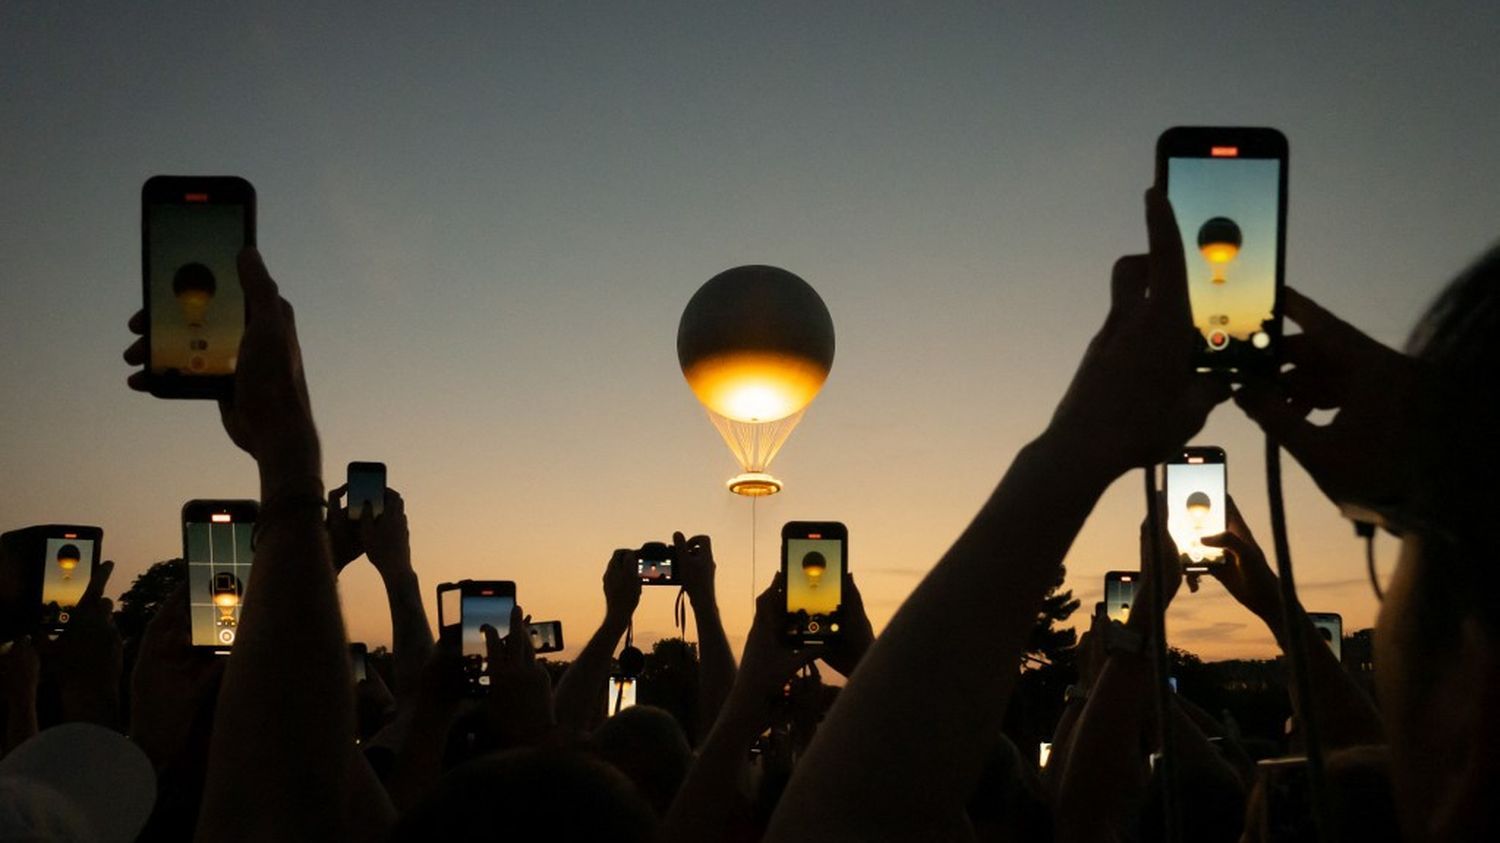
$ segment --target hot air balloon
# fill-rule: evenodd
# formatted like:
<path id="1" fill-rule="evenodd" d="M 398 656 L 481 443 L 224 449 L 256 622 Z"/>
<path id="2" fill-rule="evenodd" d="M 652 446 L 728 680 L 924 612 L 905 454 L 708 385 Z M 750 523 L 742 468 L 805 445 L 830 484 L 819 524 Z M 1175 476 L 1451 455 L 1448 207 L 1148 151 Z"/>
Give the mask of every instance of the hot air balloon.
<path id="1" fill-rule="evenodd" d="M 218 572 L 212 580 L 212 599 L 220 614 L 216 624 L 222 627 L 228 627 L 236 625 L 235 613 L 240 605 L 242 593 L 242 585 L 239 579 L 229 572 Z"/>
<path id="2" fill-rule="evenodd" d="M 183 265 L 176 270 L 173 280 L 173 292 L 179 303 L 186 323 L 193 328 L 201 328 L 204 322 L 206 311 L 216 292 L 216 279 L 211 270 L 202 263 L 192 262 Z"/>
<path id="3" fill-rule="evenodd" d="M 801 278 L 783 269 L 761 265 L 746 265 L 727 270 L 710 279 L 694 294 L 681 316 L 677 342 L 679 361 L 685 378 L 738 461 L 743 471 L 727 483 L 730 492 L 755 497 L 780 492 L 782 484 L 766 470 L 829 375 L 835 352 L 834 328 L 828 309 L 816 291 Z"/>
<path id="4" fill-rule="evenodd" d="M 1226 217 L 1215 217 L 1206 221 L 1199 229 L 1197 240 L 1200 251 L 1213 271 L 1212 283 L 1217 284 L 1226 284 L 1225 266 L 1236 257 L 1242 244 L 1242 235 L 1239 226 L 1232 220 Z"/>
<path id="5" fill-rule="evenodd" d="M 1189 495 L 1186 500 L 1186 509 L 1195 530 L 1200 532 L 1206 527 L 1206 521 L 1212 508 L 1210 496 L 1201 491 L 1197 491 Z"/>
<path id="6" fill-rule="evenodd" d="M 802 569 L 808 581 L 809 588 L 817 588 L 827 567 L 826 559 L 820 552 L 812 551 L 803 556 L 802 563 Z"/>
<path id="7" fill-rule="evenodd" d="M 81 559 L 81 554 L 79 548 L 72 544 L 64 544 L 59 549 L 57 555 L 57 562 L 62 573 L 62 579 L 67 580 L 72 579 L 75 570 Z"/>

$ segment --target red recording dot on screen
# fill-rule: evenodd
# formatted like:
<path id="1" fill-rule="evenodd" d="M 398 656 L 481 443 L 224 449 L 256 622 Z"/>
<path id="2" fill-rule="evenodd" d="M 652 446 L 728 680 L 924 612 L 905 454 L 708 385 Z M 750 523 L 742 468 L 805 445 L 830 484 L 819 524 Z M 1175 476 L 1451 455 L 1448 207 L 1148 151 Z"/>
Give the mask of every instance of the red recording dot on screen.
<path id="1" fill-rule="evenodd" d="M 1212 157 L 1237 157 L 1239 152 L 1238 147 L 1234 146 L 1213 146 L 1210 151 Z"/>
<path id="2" fill-rule="evenodd" d="M 67 539 L 73 539 L 77 538 L 77 534 L 75 533 L 68 532 L 63 534 L 63 537 Z"/>
<path id="3" fill-rule="evenodd" d="M 820 533 L 810 533 L 808 536 L 809 539 L 821 539 L 822 537 Z"/>
<path id="4" fill-rule="evenodd" d="M 183 201 L 190 203 L 207 203 L 209 200 L 209 194 L 205 193 L 186 193 Z"/>

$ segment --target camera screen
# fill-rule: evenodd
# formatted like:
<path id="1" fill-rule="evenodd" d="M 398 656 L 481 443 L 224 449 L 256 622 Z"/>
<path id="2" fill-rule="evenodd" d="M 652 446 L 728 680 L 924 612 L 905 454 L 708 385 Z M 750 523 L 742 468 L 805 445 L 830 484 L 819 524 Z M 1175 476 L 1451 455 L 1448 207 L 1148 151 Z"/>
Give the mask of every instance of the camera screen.
<path id="1" fill-rule="evenodd" d="M 835 615 L 841 604 L 842 578 L 844 570 L 843 542 L 836 539 L 788 538 L 786 553 L 786 588 L 788 613 L 796 618 L 797 634 L 821 635 L 839 632 Z"/>
<path id="2" fill-rule="evenodd" d="M 531 625 L 529 631 L 533 649 L 538 652 L 554 652 L 562 648 L 559 641 L 560 623 L 555 621 Z"/>
<path id="3" fill-rule="evenodd" d="M 638 573 L 642 580 L 651 581 L 665 581 L 672 579 L 672 561 L 668 559 L 655 560 L 649 559 L 638 559 Z"/>
<path id="4" fill-rule="evenodd" d="M 1106 578 L 1105 592 L 1106 612 L 1108 618 L 1122 623 L 1127 620 L 1134 602 L 1137 583 L 1133 576 L 1128 578 Z"/>
<path id="5" fill-rule="evenodd" d="M 229 514 L 213 513 L 209 522 L 189 521 L 185 528 L 192 641 L 194 645 L 227 648 L 234 644 L 240 622 L 245 592 L 249 582 L 253 556 L 252 541 L 254 522 L 235 522 Z"/>
<path id="6" fill-rule="evenodd" d="M 95 552 L 94 541 L 73 537 L 62 536 L 47 538 L 44 549 L 41 623 L 45 626 L 61 626 L 69 623 L 74 608 L 86 589 L 90 578 Z"/>
<path id="7" fill-rule="evenodd" d="M 1309 618 L 1321 638 L 1330 648 L 1338 660 L 1342 662 L 1342 620 L 1337 614 L 1325 613 L 1309 613 Z"/>
<path id="8" fill-rule="evenodd" d="M 244 301 L 237 272 L 237 255 L 244 244 L 245 206 L 230 204 L 154 204 L 147 207 L 151 362 L 153 375 L 222 376 L 234 373 L 245 317 Z"/>
<path id="9" fill-rule="evenodd" d="M 1200 365 L 1199 370 L 1224 369 L 1237 371 L 1248 367 L 1258 359 L 1269 360 L 1274 334 L 1281 163 L 1278 159 L 1223 157 L 1173 157 L 1168 159 L 1168 192 L 1183 240 L 1193 322 L 1203 338 L 1200 348 L 1213 360 L 1212 365 Z"/>
<path id="10" fill-rule="evenodd" d="M 1197 463 L 1168 463 L 1166 470 L 1166 491 L 1168 511 L 1168 530 L 1174 541 L 1184 564 L 1195 565 L 1220 560 L 1223 549 L 1204 545 L 1201 540 L 1203 536 L 1220 534 L 1226 530 L 1225 468 L 1223 463 Z"/>
<path id="11" fill-rule="evenodd" d="M 385 487 L 385 473 L 379 469 L 351 468 L 348 475 L 347 506 L 349 517 L 355 520 L 362 519 L 365 506 L 372 507 L 372 517 L 379 518 L 383 513 L 383 507 Z"/>
<path id="12" fill-rule="evenodd" d="M 636 679 L 611 675 L 610 679 L 609 694 L 606 705 L 606 714 L 611 717 L 620 711 L 636 705 Z"/>
<path id="13" fill-rule="evenodd" d="M 514 597 L 507 595 L 492 595 L 464 594 L 461 599 L 462 633 L 462 652 L 464 656 L 477 656 L 484 660 L 487 654 L 484 637 L 480 630 L 481 626 L 487 624 L 495 629 L 501 639 L 509 634 L 512 610 L 515 604 Z"/>

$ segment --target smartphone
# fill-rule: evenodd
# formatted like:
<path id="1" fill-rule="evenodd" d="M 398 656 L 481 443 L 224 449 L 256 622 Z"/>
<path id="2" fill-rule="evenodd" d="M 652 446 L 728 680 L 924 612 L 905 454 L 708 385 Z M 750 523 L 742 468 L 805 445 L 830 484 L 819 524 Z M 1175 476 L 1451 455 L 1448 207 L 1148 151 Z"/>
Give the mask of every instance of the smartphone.
<path id="1" fill-rule="evenodd" d="M 822 645 L 840 634 L 843 576 L 848 569 L 847 548 L 847 528 L 840 522 L 812 522 L 794 521 L 783 525 L 781 548 L 781 569 L 786 590 L 786 637 L 796 645 Z"/>
<path id="2" fill-rule="evenodd" d="M 238 253 L 246 246 L 255 246 L 256 193 L 248 181 L 238 177 L 202 176 L 153 176 L 142 187 L 142 247 L 144 311 L 147 316 L 145 372 L 150 393 L 163 398 L 223 398 L 232 394 L 233 376 L 248 313 L 237 270 Z"/>
<path id="3" fill-rule="evenodd" d="M 508 636 L 512 611 L 516 603 L 515 583 L 508 581 L 485 581 L 463 580 L 456 583 L 443 583 L 438 586 L 438 606 L 440 634 L 458 637 L 471 688 L 475 692 L 486 692 L 490 683 L 487 673 L 487 650 L 481 627 L 487 624 L 493 627 L 501 638 Z"/>
<path id="4" fill-rule="evenodd" d="M 1198 332 L 1195 365 L 1198 372 L 1275 372 L 1282 330 L 1281 317 L 1287 202 L 1288 143 L 1279 131 L 1266 128 L 1220 127 L 1175 127 L 1164 132 L 1156 142 L 1156 178 L 1173 206 L 1183 245 L 1193 323 Z"/>
<path id="5" fill-rule="evenodd" d="M 365 508 L 370 507 L 373 519 L 382 516 L 386 485 L 386 467 L 384 463 L 374 462 L 350 462 L 347 468 L 347 512 L 350 519 L 357 521 L 362 519 Z"/>
<path id="6" fill-rule="evenodd" d="M 529 632 L 534 651 L 538 653 L 558 652 L 564 649 L 563 629 L 561 621 L 554 620 L 530 624 Z"/>
<path id="7" fill-rule="evenodd" d="M 1338 661 L 1342 662 L 1342 616 L 1337 613 L 1319 613 L 1309 612 L 1308 617 L 1324 641 L 1330 648 Z"/>
<path id="8" fill-rule="evenodd" d="M 77 525 L 39 525 L 6 533 L 0 540 L 0 609 L 0 642 L 40 631 L 59 633 L 65 631 L 99 561 L 102 544 L 102 528 Z"/>
<path id="9" fill-rule="evenodd" d="M 606 710 L 606 715 L 611 717 L 623 710 L 637 704 L 636 686 L 638 681 L 634 678 L 621 675 L 611 675 Z"/>
<path id="10" fill-rule="evenodd" d="M 254 551 L 253 540 L 259 505 L 251 500 L 192 500 L 182 507 L 183 541 L 183 558 L 187 561 L 191 636 L 193 645 L 227 655 L 234 644 L 242 617 L 242 606 L 249 581 Z"/>
<path id="11" fill-rule="evenodd" d="M 1188 572 L 1203 572 L 1223 559 L 1223 549 L 1202 544 L 1202 537 L 1222 533 L 1226 530 L 1227 489 L 1227 471 L 1224 449 L 1216 447 L 1187 447 L 1166 464 L 1165 490 L 1168 512 L 1168 531 L 1176 544 L 1183 569 Z"/>
<path id="12" fill-rule="evenodd" d="M 353 642 L 349 646 L 353 682 L 358 683 L 366 680 L 368 676 L 368 653 L 367 646 L 360 642 Z"/>
<path id="13" fill-rule="evenodd" d="M 1128 618 L 1135 601 L 1139 575 L 1133 571 L 1109 571 L 1105 577 L 1105 606 L 1107 618 L 1124 623 Z"/>

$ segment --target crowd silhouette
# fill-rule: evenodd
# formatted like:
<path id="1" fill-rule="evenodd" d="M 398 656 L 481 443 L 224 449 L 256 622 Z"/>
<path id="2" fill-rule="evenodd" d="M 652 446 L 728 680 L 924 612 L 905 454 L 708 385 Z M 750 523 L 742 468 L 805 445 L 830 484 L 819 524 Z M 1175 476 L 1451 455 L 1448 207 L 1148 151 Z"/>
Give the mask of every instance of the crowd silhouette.
<path id="1" fill-rule="evenodd" d="M 779 573 L 757 600 L 752 628 L 737 662 L 719 614 L 711 538 L 676 532 L 669 547 L 696 626 L 696 647 L 658 648 L 650 665 L 672 664 L 683 691 L 671 700 L 616 708 L 610 690 L 642 591 L 636 548 L 615 549 L 602 569 L 606 613 L 565 671 L 536 656 L 524 606 L 513 606 L 506 630 L 483 627 L 485 685 L 470 684 L 461 641 L 433 633 L 421 595 L 429 583 L 411 555 L 405 500 L 387 489 L 382 513 L 348 517 L 345 487 L 327 488 L 293 308 L 254 247 L 238 255 L 248 317 L 222 419 L 230 441 L 253 457 L 261 477 L 253 572 L 231 655 L 194 648 L 182 567 L 163 566 L 161 598 L 114 607 L 104 595 L 114 563 L 96 565 L 65 633 L 16 635 L 0 655 L 6 724 L 0 770 L 0 839 L 288 839 L 827 840 L 1500 840 L 1500 573 L 1484 533 L 1496 502 L 1500 312 L 1500 248 L 1455 279 L 1420 319 L 1405 352 L 1385 347 L 1289 287 L 1283 312 L 1301 331 L 1284 338 L 1283 371 L 1236 382 L 1194 372 L 1195 342 L 1179 231 L 1166 195 L 1153 187 L 1144 198 L 1150 252 L 1119 258 L 1110 277 L 1111 308 L 1045 429 L 1015 455 L 988 500 L 876 637 L 852 576 L 843 571 L 844 629 L 828 646 L 796 648 L 784 636 L 785 582 Z M 1400 537 L 1400 556 L 1374 631 L 1375 698 L 1342 666 L 1296 600 L 1288 600 L 1252 529 L 1230 499 L 1226 532 L 1204 539 L 1228 560 L 1209 572 L 1307 669 L 1307 685 L 1289 682 L 1291 717 L 1275 745 L 1247 742 L 1235 721 L 1179 693 L 1158 706 L 1156 648 L 1165 633 L 1160 614 L 1138 606 L 1122 623 L 1097 610 L 1069 655 L 1078 675 L 1058 698 L 1047 763 L 1005 735 L 1007 707 L 1066 552 L 1106 487 L 1129 471 L 1167 461 L 1229 400 L 1284 446 L 1344 512 Z M 356 681 L 338 601 L 338 575 L 363 555 L 382 577 L 394 639 Z M 1164 612 L 1185 580 L 1163 520 L 1147 518 L 1140 532 L 1140 594 L 1161 593 Z M 1308 751 L 1318 752 L 1326 812 L 1310 804 Z M 818 661 L 849 678 L 841 689 L 821 681 Z M 123 356 L 138 367 L 147 354 L 139 340 Z M 1331 423 L 1314 424 L 1312 410 L 1336 410 Z"/>

